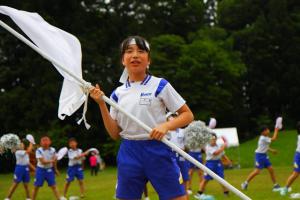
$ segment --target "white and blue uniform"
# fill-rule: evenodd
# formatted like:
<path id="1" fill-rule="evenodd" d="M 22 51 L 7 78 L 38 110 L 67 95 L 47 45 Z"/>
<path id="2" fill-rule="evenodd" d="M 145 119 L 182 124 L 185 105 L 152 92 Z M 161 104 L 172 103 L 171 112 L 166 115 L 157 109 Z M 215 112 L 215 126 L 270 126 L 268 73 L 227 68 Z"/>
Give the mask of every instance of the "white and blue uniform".
<path id="1" fill-rule="evenodd" d="M 29 156 L 25 150 L 18 150 L 15 152 L 16 160 L 16 165 L 14 173 L 14 181 L 17 183 L 23 182 L 24 183 L 29 183 L 30 179 L 29 164 L 30 164 L 29 157 Z"/>
<path id="2" fill-rule="evenodd" d="M 259 138 L 258 144 L 258 148 L 255 151 L 255 164 L 256 168 L 260 169 L 267 168 L 271 166 L 271 163 L 267 154 L 269 147 L 271 143 L 271 138 L 266 136 L 261 135 Z"/>
<path id="3" fill-rule="evenodd" d="M 38 161 L 35 176 L 35 180 L 34 184 L 36 187 L 40 187 L 43 186 L 44 181 L 47 181 L 48 185 L 48 186 L 52 186 L 56 184 L 55 179 L 55 174 L 54 167 L 52 163 L 46 164 L 45 165 L 41 163 L 39 159 L 42 158 L 46 160 L 51 160 L 56 156 L 56 152 L 54 148 L 53 147 L 47 148 L 49 149 L 44 149 L 41 147 L 36 150 L 36 157 Z"/>
<path id="4" fill-rule="evenodd" d="M 206 157 L 206 167 L 213 171 L 216 174 L 222 178 L 224 178 L 224 169 L 223 165 L 221 161 L 222 156 L 224 155 L 224 151 L 221 153 L 217 155 L 214 155 L 215 152 L 221 148 L 221 146 L 217 145 L 217 144 L 213 146 L 209 144 L 205 147 Z M 206 173 L 204 173 L 204 179 L 207 180 L 212 180 L 213 178 L 209 175 Z"/>
<path id="5" fill-rule="evenodd" d="M 298 135 L 297 145 L 296 152 L 294 158 L 294 171 L 300 173 L 300 135 Z"/>
<path id="6" fill-rule="evenodd" d="M 172 150 L 162 142 L 154 140 L 149 140 L 149 133 L 116 109 L 111 106 L 110 111 L 111 117 L 115 120 L 122 129 L 120 133 L 122 141 L 117 157 L 118 169 L 118 181 L 116 195 L 117 199 L 141 199 L 146 182 L 149 180 L 157 192 L 161 200 L 168 200 L 178 196 L 186 195 L 182 182 L 182 177 L 178 166 L 174 158 Z M 142 82 L 132 82 L 128 81 L 113 92 L 110 98 L 127 111 L 132 114 L 149 126 L 153 128 L 162 123 L 166 122 L 166 118 L 165 114 L 167 109 L 171 112 L 175 112 L 185 104 L 184 100 L 166 80 L 149 75 L 148 74 Z"/>
<path id="7" fill-rule="evenodd" d="M 177 153 L 175 151 L 175 156 L 176 160 L 181 172 L 183 179 L 183 181 L 188 181 L 189 179 L 189 172 L 188 174 L 189 167 L 189 163 L 185 158 L 181 156 Z M 171 131 L 170 134 L 170 141 L 183 150 L 185 149 L 184 142 L 184 136 L 183 129 L 182 129 L 179 128 L 174 131 Z"/>
<path id="8" fill-rule="evenodd" d="M 71 182 L 73 181 L 75 177 L 79 180 L 83 180 L 84 176 L 83 174 L 82 163 L 82 158 L 78 159 L 74 159 L 77 157 L 81 155 L 82 154 L 82 150 L 81 149 L 77 149 L 73 150 L 74 149 L 69 149 L 68 152 L 68 156 L 69 160 L 67 174 L 67 179 L 66 177 L 67 182 Z"/>
<path id="9" fill-rule="evenodd" d="M 196 149 L 190 149 L 189 151 L 189 155 L 198 161 L 198 162 L 203 163 L 201 148 L 200 147 Z M 197 166 L 190 162 L 189 163 L 189 168 L 192 169 L 198 168 Z"/>

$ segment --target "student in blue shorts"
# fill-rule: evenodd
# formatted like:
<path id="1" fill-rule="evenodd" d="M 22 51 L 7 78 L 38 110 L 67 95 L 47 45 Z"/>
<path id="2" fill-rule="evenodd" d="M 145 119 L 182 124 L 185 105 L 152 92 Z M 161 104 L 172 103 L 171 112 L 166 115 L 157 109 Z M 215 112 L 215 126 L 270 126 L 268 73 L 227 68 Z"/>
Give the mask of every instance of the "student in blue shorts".
<path id="1" fill-rule="evenodd" d="M 105 126 L 110 136 L 114 139 L 122 138 L 122 142 L 117 156 L 118 172 L 118 181 L 116 195 L 117 199 L 130 200 L 136 200 L 141 199 L 146 182 L 150 181 L 159 196 L 160 200 L 186 200 L 186 194 L 181 180 L 180 171 L 173 156 L 172 150 L 166 145 L 159 141 L 170 131 L 188 125 L 193 119 L 193 115 L 182 97 L 176 91 L 167 80 L 153 76 L 148 73 L 148 69 L 150 64 L 150 47 L 148 42 L 143 38 L 139 36 L 132 36 L 125 39 L 121 45 L 121 61 L 125 69 L 121 81 L 124 83 L 111 94 L 111 99 L 129 113 L 134 115 L 151 128 L 153 132 L 149 133 L 116 109 L 111 106 L 110 112 L 101 97 L 103 93 L 98 85 L 90 91 L 91 97 L 98 103 Z M 167 122 L 165 114 L 167 110 L 173 113 L 178 112 L 178 117 L 171 121 Z"/>
<path id="2" fill-rule="evenodd" d="M 64 197 L 60 197 L 58 190 L 56 186 L 55 175 L 56 174 L 58 175 L 59 173 L 57 169 L 56 163 L 57 161 L 55 148 L 51 147 L 51 139 L 46 135 L 45 135 L 41 137 L 40 142 L 40 147 L 36 151 L 37 166 L 36 168 L 34 185 L 33 196 L 32 200 L 36 199 L 39 188 L 43 186 L 45 180 L 46 182 L 47 180 L 48 185 L 52 190 L 57 200 L 65 200 L 65 198 Z"/>
<path id="3" fill-rule="evenodd" d="M 27 139 L 23 139 L 21 142 L 20 147 L 15 153 L 16 159 L 16 165 L 14 175 L 14 182 L 10 188 L 6 199 L 4 200 L 10 200 L 12 196 L 19 184 L 19 183 L 23 182 L 27 200 L 30 200 L 30 196 L 29 187 L 28 185 L 30 181 L 30 169 L 29 171 L 30 164 L 29 155 L 31 152 L 33 148 L 33 144 L 28 141 Z"/>
<path id="4" fill-rule="evenodd" d="M 187 193 L 189 177 L 189 162 L 183 157 L 178 154 L 179 153 L 174 152 L 174 155 L 177 163 L 180 169 L 180 170 L 187 195 L 187 199 L 189 199 L 188 193 Z M 180 148 L 180 149 L 185 150 L 185 146 L 184 135 L 183 129 L 179 128 L 173 131 L 170 131 L 169 138 L 170 136 L 170 141 Z M 175 120 L 173 119 L 177 117 L 177 114 L 171 113 L 169 112 L 166 116 L 168 121 Z"/>
<path id="5" fill-rule="evenodd" d="M 199 184 L 202 180 L 202 176 L 203 174 L 201 169 L 200 169 L 196 166 L 193 163 L 189 162 L 189 176 L 188 187 L 188 191 L 187 189 L 188 194 L 192 194 L 192 180 L 194 172 L 196 171 L 198 174 Z M 189 155 L 198 161 L 198 162 L 203 163 L 202 154 L 202 149 L 200 146 L 199 148 L 193 149 L 189 149 Z"/>
<path id="6" fill-rule="evenodd" d="M 274 149 L 270 148 L 270 144 L 277 139 L 279 130 L 280 129 L 276 128 L 272 137 L 273 138 L 269 137 L 270 131 L 268 127 L 266 126 L 262 126 L 261 129 L 261 135 L 258 142 L 258 147 L 255 151 L 255 165 L 256 169 L 255 169 L 251 172 L 246 180 L 246 181 L 241 184 L 241 189 L 246 190 L 250 181 L 260 173 L 262 169 L 267 168 L 270 174 L 273 184 L 273 191 L 278 191 L 280 188 L 279 184 L 276 181 L 274 170 L 267 154 L 268 150 L 269 151 L 274 154 L 278 152 Z"/>
<path id="7" fill-rule="evenodd" d="M 67 176 L 65 185 L 64 190 L 64 197 L 66 197 L 68 189 L 71 183 L 71 181 L 72 183 L 76 177 L 79 183 L 81 195 L 81 198 L 84 198 L 84 181 L 83 183 L 84 176 L 82 166 L 82 161 L 87 154 L 88 156 L 89 151 L 84 152 L 83 153 L 81 149 L 77 148 L 78 144 L 77 140 L 74 138 L 70 138 L 68 142 L 69 147 L 68 154 L 69 161 L 68 164 Z"/>
<path id="8" fill-rule="evenodd" d="M 285 187 L 280 191 L 280 194 L 283 196 L 287 194 L 289 188 L 298 177 L 300 172 L 300 121 L 297 122 L 297 127 L 296 127 L 298 135 L 297 138 L 297 145 L 295 154 L 294 159 L 294 170 L 291 175 L 287 179 Z"/>
<path id="9" fill-rule="evenodd" d="M 220 145 L 217 144 L 217 136 L 218 135 L 214 134 L 210 142 L 210 144 L 206 145 L 205 149 L 206 157 L 206 167 L 208 168 L 220 177 L 224 179 L 224 168 L 221 159 L 223 157 L 225 148 L 226 148 L 227 144 L 226 140 L 223 137 L 224 144 Z M 197 199 L 205 199 L 207 198 L 205 194 L 204 195 L 205 188 L 208 182 L 214 179 L 209 175 L 205 173 L 204 172 L 204 177 L 201 182 L 200 184 L 200 188 L 198 192 L 194 197 Z M 222 184 L 223 191 L 225 196 L 229 196 L 229 192 L 227 188 L 225 188 Z"/>

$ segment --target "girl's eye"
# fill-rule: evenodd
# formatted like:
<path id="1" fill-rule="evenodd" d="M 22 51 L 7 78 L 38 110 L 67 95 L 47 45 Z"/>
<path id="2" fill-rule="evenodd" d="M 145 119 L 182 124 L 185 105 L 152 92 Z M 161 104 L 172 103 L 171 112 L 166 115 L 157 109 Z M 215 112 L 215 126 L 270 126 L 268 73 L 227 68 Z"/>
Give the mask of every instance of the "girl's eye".
<path id="1" fill-rule="evenodd" d="M 133 51 L 134 50 L 128 49 L 124 52 L 127 53 L 132 53 Z"/>

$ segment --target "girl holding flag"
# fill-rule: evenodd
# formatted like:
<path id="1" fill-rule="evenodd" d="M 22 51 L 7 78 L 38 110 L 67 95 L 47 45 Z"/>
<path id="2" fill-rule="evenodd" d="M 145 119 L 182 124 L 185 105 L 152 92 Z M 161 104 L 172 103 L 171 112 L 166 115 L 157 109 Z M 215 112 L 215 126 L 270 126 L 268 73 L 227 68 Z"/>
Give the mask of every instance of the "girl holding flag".
<path id="1" fill-rule="evenodd" d="M 193 119 L 193 115 L 185 101 L 168 82 L 164 79 L 152 76 L 146 72 L 150 64 L 150 48 L 148 42 L 143 38 L 139 36 L 133 36 L 125 39 L 121 45 L 121 61 L 125 68 L 121 80 L 124 84 L 116 89 L 111 95 L 111 99 L 121 106 L 128 112 L 133 114 L 153 129 L 150 134 L 116 109 L 111 107 L 109 111 L 105 103 L 100 96 L 104 95 L 98 84 L 90 92 L 91 97 L 98 103 L 105 126 L 110 136 L 114 139 L 122 138 L 122 142 L 117 156 L 118 168 L 118 181 L 116 195 L 117 199 L 141 199 L 144 188 L 147 181 L 151 182 L 158 194 L 161 200 L 186 200 L 185 191 L 182 182 L 180 171 L 173 156 L 170 148 L 160 141 L 169 131 L 188 125 Z M 178 117 L 171 121 L 166 121 L 165 113 L 167 109 L 171 112 L 178 112 Z"/>

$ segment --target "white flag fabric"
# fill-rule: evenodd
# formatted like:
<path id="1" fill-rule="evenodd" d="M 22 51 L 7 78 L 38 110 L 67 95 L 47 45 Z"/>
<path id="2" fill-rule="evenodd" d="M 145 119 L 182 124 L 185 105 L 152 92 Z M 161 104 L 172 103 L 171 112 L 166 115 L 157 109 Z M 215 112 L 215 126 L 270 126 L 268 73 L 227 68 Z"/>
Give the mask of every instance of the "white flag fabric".
<path id="1" fill-rule="evenodd" d="M 78 77 L 82 79 L 82 68 L 81 63 L 82 57 L 80 41 L 74 36 L 48 23 L 38 14 L 19 10 L 5 6 L 0 6 L 0 13 L 4 14 L 10 17 L 31 40 L 44 52 Z M 63 71 L 58 67 L 54 65 L 59 72 L 64 78 L 63 84 L 59 101 L 58 118 L 64 119 L 66 115 L 69 116 L 73 114 L 87 99 L 88 94 L 73 77 Z M 86 123 L 85 116 L 83 117 Z M 89 128 L 89 125 L 85 125 Z"/>

